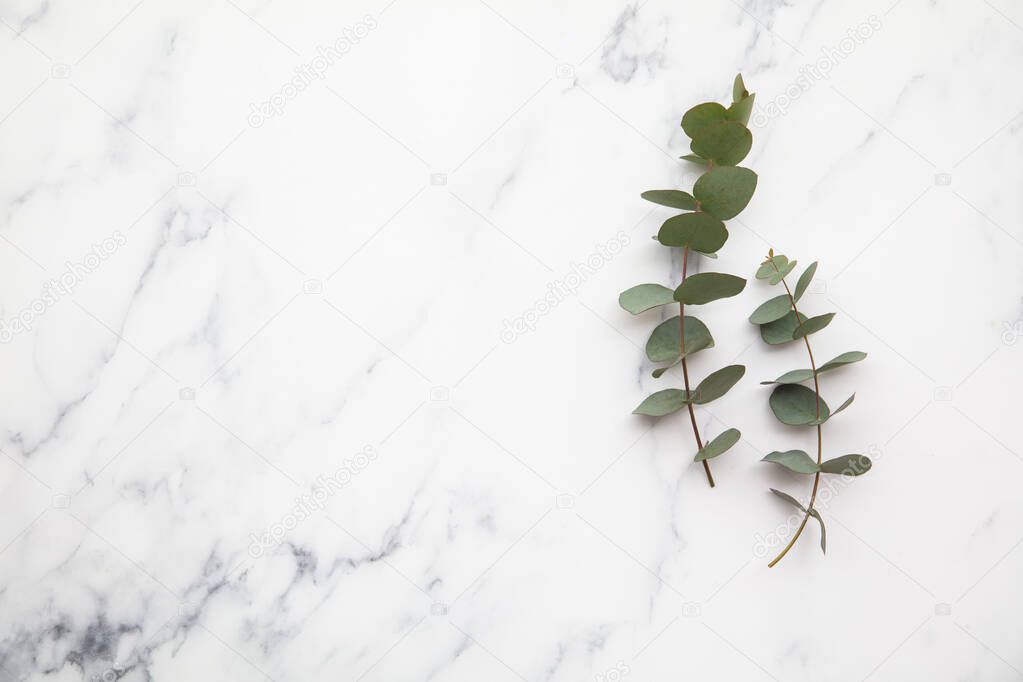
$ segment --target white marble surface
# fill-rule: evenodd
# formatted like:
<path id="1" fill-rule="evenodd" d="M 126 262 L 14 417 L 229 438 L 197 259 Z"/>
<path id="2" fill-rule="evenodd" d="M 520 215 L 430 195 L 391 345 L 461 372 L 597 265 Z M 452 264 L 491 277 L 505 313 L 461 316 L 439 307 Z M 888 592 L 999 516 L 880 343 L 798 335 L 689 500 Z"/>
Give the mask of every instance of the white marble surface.
<path id="1" fill-rule="evenodd" d="M 0 27 L 0 337 L 0 678 L 18 680 L 1007 680 L 1023 678 L 1020 380 L 1023 376 L 1021 143 L 1023 8 L 1006 0 L 818 2 L 602 2 L 217 0 L 5 0 Z M 814 341 L 822 358 L 857 348 L 871 357 L 822 381 L 831 401 L 857 391 L 854 407 L 824 428 L 826 453 L 869 452 L 876 467 L 828 499 L 829 555 L 821 556 L 814 526 L 778 568 L 767 569 L 763 545 L 790 514 L 767 487 L 806 497 L 808 481 L 757 462 L 769 449 L 811 448 L 812 434 L 778 425 L 757 382 L 806 363 L 799 346 L 768 350 L 744 317 L 773 291 L 761 282 L 700 312 L 718 343 L 692 363 L 698 376 L 734 360 L 750 368 L 743 383 L 698 415 L 706 432 L 737 425 L 745 438 L 714 465 L 719 487 L 707 489 L 683 415 L 653 424 L 629 412 L 648 391 L 679 383 L 677 373 L 653 381 L 640 349 L 658 313 L 633 318 L 617 306 L 617 292 L 636 283 L 678 277 L 668 251 L 648 239 L 669 212 L 639 200 L 641 190 L 691 184 L 678 117 L 699 100 L 726 100 L 736 70 L 759 95 L 751 166 L 761 183 L 715 267 L 750 276 L 769 245 L 822 268 L 805 308 L 840 314 Z M 526 334 L 505 331 L 519 317 L 533 322 Z M 332 64 L 317 51 L 342 40 Z M 281 89 L 293 77 L 310 82 L 300 90 Z M 828 77 L 805 74 L 823 58 Z"/>

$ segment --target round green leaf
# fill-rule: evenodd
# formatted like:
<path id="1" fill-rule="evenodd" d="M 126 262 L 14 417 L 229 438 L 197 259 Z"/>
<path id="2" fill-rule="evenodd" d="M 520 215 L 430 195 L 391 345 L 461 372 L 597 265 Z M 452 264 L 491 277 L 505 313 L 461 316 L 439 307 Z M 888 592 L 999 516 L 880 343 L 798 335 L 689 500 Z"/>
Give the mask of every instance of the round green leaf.
<path id="1" fill-rule="evenodd" d="M 705 304 L 718 299 L 734 296 L 741 292 L 746 284 L 746 280 L 737 276 L 721 273 L 700 273 L 689 277 L 675 290 L 674 295 L 675 300 L 686 304 L 699 305 Z"/>
<path id="2" fill-rule="evenodd" d="M 794 298 L 798 301 L 805 292 L 811 281 L 816 271 L 818 263 L 815 261 L 808 266 L 800 276 L 797 282 L 795 289 Z"/>
<path id="3" fill-rule="evenodd" d="M 761 335 L 764 341 L 771 345 L 777 345 L 787 343 L 794 340 L 793 335 L 797 326 L 797 320 L 795 311 L 791 311 L 778 320 L 760 326 Z M 803 315 L 799 313 L 799 319 L 804 320 L 808 319 Z"/>
<path id="4" fill-rule="evenodd" d="M 681 121 L 681 125 L 685 133 L 691 138 L 696 138 L 709 125 L 724 120 L 726 111 L 724 107 L 720 104 L 715 102 L 710 102 L 697 105 L 688 110 L 683 116 Z"/>
<path id="5" fill-rule="evenodd" d="M 707 125 L 693 140 L 691 147 L 693 152 L 704 158 L 712 160 L 720 166 L 733 166 L 742 161 L 749 152 L 752 146 L 752 134 L 742 123 L 730 120 L 725 120 Z"/>
<path id="6" fill-rule="evenodd" d="M 769 400 L 770 406 L 776 417 L 783 423 L 790 425 L 810 425 L 822 422 L 828 418 L 830 411 L 825 401 L 820 398 L 820 420 L 818 416 L 817 395 L 813 390 L 800 384 L 783 384 L 775 388 Z"/>
<path id="7" fill-rule="evenodd" d="M 741 434 L 739 430 L 731 428 L 716 436 L 712 441 L 705 444 L 703 448 L 694 456 L 694 461 L 702 461 L 716 457 L 728 450 L 740 439 Z"/>
<path id="8" fill-rule="evenodd" d="M 696 199 L 700 202 L 701 208 L 722 220 L 728 220 L 737 215 L 747 206 L 756 188 L 757 176 L 753 171 L 742 167 L 726 166 L 713 168 L 699 178 L 694 185 L 693 192 Z"/>
<path id="9" fill-rule="evenodd" d="M 818 368 L 818 373 L 829 371 L 843 366 L 861 361 L 867 357 L 866 353 L 858 351 L 850 351 L 839 355 Z"/>
<path id="10" fill-rule="evenodd" d="M 745 372 L 745 367 L 741 365 L 729 365 L 710 374 L 697 386 L 692 395 L 692 402 L 696 404 L 705 404 L 724 396 L 741 378 Z"/>
<path id="11" fill-rule="evenodd" d="M 695 198 L 687 192 L 669 189 L 667 190 L 652 190 L 641 193 L 641 197 L 646 200 L 657 204 L 669 207 L 687 210 L 696 210 L 696 205 Z"/>
<path id="12" fill-rule="evenodd" d="M 777 463 L 794 472 L 804 474 L 812 474 L 818 472 L 818 465 L 805 451 L 799 450 L 791 450 L 784 452 L 775 451 L 770 453 L 761 460 L 763 461 Z"/>
<path id="13" fill-rule="evenodd" d="M 620 306 L 632 314 L 637 314 L 658 306 L 674 302 L 672 289 L 661 285 L 648 283 L 635 286 L 622 292 L 619 297 Z"/>
<path id="14" fill-rule="evenodd" d="M 684 391 L 680 389 L 666 389 L 654 393 L 647 397 L 632 413 L 657 417 L 664 416 L 672 413 L 682 408 L 687 402 Z"/>
<path id="15" fill-rule="evenodd" d="M 836 313 L 828 313 L 823 315 L 813 317 L 806 320 L 793 331 L 793 339 L 797 339 L 808 336 L 821 330 L 827 326 Z"/>
<path id="16" fill-rule="evenodd" d="M 846 475 L 847 476 L 858 476 L 863 474 L 871 469 L 872 463 L 869 457 L 857 454 L 848 454 L 824 462 L 819 466 L 822 473 Z"/>
<path id="17" fill-rule="evenodd" d="M 757 324 L 765 324 L 779 319 L 787 314 L 791 309 L 791 301 L 786 293 L 785 294 L 772 298 L 762 304 L 753 312 L 749 318 L 750 322 Z"/>
<path id="18" fill-rule="evenodd" d="M 681 359 L 680 350 L 680 331 L 679 316 L 677 315 L 661 323 L 654 329 L 646 345 L 646 355 L 653 362 L 675 362 Z M 699 351 L 713 346 L 714 342 L 709 331 L 702 321 L 695 317 L 687 315 L 685 319 L 685 343 L 687 357 Z"/>
<path id="19" fill-rule="evenodd" d="M 661 227 L 657 236 L 658 241 L 665 246 L 682 247 L 688 247 L 703 253 L 713 254 L 724 244 L 728 237 L 728 233 L 724 225 L 720 220 L 705 212 L 692 212 L 675 216 L 667 220 Z"/>

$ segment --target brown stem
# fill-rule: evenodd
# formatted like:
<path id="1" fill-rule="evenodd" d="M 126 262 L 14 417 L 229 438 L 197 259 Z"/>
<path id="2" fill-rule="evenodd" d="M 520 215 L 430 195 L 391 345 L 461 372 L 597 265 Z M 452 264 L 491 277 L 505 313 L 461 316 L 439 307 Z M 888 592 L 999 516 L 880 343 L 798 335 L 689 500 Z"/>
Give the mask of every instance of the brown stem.
<path id="1" fill-rule="evenodd" d="M 687 363 L 685 355 L 685 303 L 680 302 L 680 337 L 681 363 L 687 400 L 691 394 Z M 693 431 L 699 450 L 703 450 L 703 443 L 699 432 L 692 402 L 688 400 L 687 404 Z M 710 468 L 709 463 L 705 458 L 702 462 L 710 487 L 716 487 Z M 684 247 L 682 271 L 682 282 L 684 283 L 687 275 L 688 247 Z"/>
<path id="2" fill-rule="evenodd" d="M 820 472 L 815 473 L 811 497 L 801 524 L 787 545 L 767 566 L 774 567 L 788 552 L 792 548 L 804 529 L 811 515 L 819 486 Z M 804 334 L 803 339 L 807 350 L 813 374 L 816 402 L 816 416 L 819 421 L 821 414 L 821 399 L 818 375 L 811 347 L 808 340 L 808 336 Z M 793 311 L 796 317 L 797 325 L 801 323 L 800 316 L 794 297 L 783 277 L 782 282 L 791 302 Z M 816 424 L 817 432 L 817 464 L 820 465 L 822 461 L 822 424 Z M 777 271 L 777 266 L 771 258 L 772 263 Z"/>

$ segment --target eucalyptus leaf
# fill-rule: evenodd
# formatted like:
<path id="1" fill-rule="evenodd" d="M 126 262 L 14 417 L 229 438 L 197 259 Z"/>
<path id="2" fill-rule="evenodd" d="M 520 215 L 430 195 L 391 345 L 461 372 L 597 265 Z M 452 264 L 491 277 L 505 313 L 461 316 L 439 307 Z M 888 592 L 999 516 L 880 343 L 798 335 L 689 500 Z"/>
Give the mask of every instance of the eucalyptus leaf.
<path id="1" fill-rule="evenodd" d="M 635 286 L 622 292 L 619 297 L 619 305 L 632 314 L 637 314 L 658 306 L 674 302 L 673 290 L 660 284 L 647 283 Z"/>
<path id="2" fill-rule="evenodd" d="M 695 154 L 687 154 L 680 157 L 680 159 L 699 164 L 706 165 L 708 164 L 708 160 L 701 157 Z"/>
<path id="3" fill-rule="evenodd" d="M 778 320 L 760 326 L 761 335 L 764 341 L 771 345 L 778 345 L 794 341 L 793 334 L 797 326 L 797 319 L 795 311 L 791 311 L 787 314 Z M 802 321 L 808 319 L 800 313 L 799 320 Z"/>
<path id="4" fill-rule="evenodd" d="M 811 474 L 816 473 L 819 469 L 817 464 L 805 451 L 799 450 L 792 450 L 784 452 L 775 451 L 770 453 L 761 460 L 763 461 L 776 463 L 794 472 L 804 474 Z"/>
<path id="5" fill-rule="evenodd" d="M 850 351 L 841 354 L 830 360 L 818 368 L 818 373 L 822 373 L 828 371 L 839 368 L 843 366 L 861 361 L 867 357 L 866 353 L 859 351 Z"/>
<path id="6" fill-rule="evenodd" d="M 753 110 L 755 95 L 750 93 L 749 95 L 740 100 L 734 102 L 726 111 L 726 119 L 736 121 L 744 125 L 747 125 Z"/>
<path id="7" fill-rule="evenodd" d="M 711 272 L 695 274 L 689 277 L 675 290 L 674 295 L 675 300 L 686 304 L 697 305 L 705 304 L 718 299 L 735 296 L 743 290 L 746 284 L 745 279 L 729 274 Z"/>
<path id="8" fill-rule="evenodd" d="M 783 255 L 776 255 L 770 257 L 761 264 L 755 274 L 756 279 L 764 280 L 768 280 L 773 277 L 776 273 L 787 267 L 789 262 L 787 257 Z M 773 282 L 775 285 L 777 282 Z"/>
<path id="9" fill-rule="evenodd" d="M 675 316 L 659 324 L 653 331 L 646 344 L 646 355 L 653 362 L 670 362 L 674 363 L 681 359 L 680 329 L 679 316 Z M 685 339 L 686 357 L 714 345 L 713 339 L 706 325 L 696 317 L 686 315 L 685 320 Z"/>
<path id="10" fill-rule="evenodd" d="M 765 324 L 779 319 L 785 316 L 792 308 L 790 299 L 787 294 L 783 294 L 770 299 L 761 305 L 753 312 L 749 318 L 750 322 L 757 324 Z"/>
<path id="11" fill-rule="evenodd" d="M 826 553 L 826 529 L 822 518 L 816 509 L 812 509 L 808 512 L 804 506 L 791 496 L 781 491 L 771 488 L 771 492 L 793 505 L 805 513 L 807 513 L 819 522 L 821 533 L 821 544 L 822 552 Z"/>
<path id="12" fill-rule="evenodd" d="M 665 189 L 667 190 L 650 190 L 642 193 L 641 197 L 646 200 L 664 206 L 686 210 L 696 210 L 696 199 L 689 193 L 681 190 Z"/>
<path id="13" fill-rule="evenodd" d="M 741 379 L 745 372 L 745 367 L 741 365 L 729 365 L 708 375 L 696 388 L 692 394 L 692 403 L 697 404 L 706 404 L 723 396 Z"/>
<path id="14" fill-rule="evenodd" d="M 681 361 L 681 356 L 669 365 L 664 367 L 660 367 L 653 370 L 651 374 L 653 378 L 659 378 L 666 372 L 670 369 L 678 365 Z"/>
<path id="15" fill-rule="evenodd" d="M 737 74 L 733 82 L 733 86 L 732 95 L 733 103 L 738 102 L 750 95 L 745 86 L 741 74 Z"/>
<path id="16" fill-rule="evenodd" d="M 708 102 L 694 106 L 683 115 L 681 125 L 685 133 L 691 138 L 695 139 L 711 124 L 724 120 L 726 111 L 721 104 L 714 102 Z"/>
<path id="17" fill-rule="evenodd" d="M 733 120 L 723 120 L 706 126 L 693 140 L 691 145 L 692 151 L 702 157 L 713 161 L 720 166 L 734 166 L 743 160 L 749 152 L 752 146 L 752 133 L 746 128 L 744 124 Z"/>
<path id="18" fill-rule="evenodd" d="M 665 246 L 682 247 L 688 247 L 700 252 L 713 254 L 722 247 L 729 236 L 723 222 L 705 212 L 692 212 L 675 216 L 664 222 L 658 233 L 658 241 Z"/>
<path id="19" fill-rule="evenodd" d="M 821 473 L 836 474 L 848 476 L 858 476 L 864 474 L 872 468 L 872 462 L 868 456 L 857 454 L 847 454 L 823 462 L 820 466 Z"/>
<path id="20" fill-rule="evenodd" d="M 688 403 L 684 391 L 680 389 L 665 389 L 649 395 L 632 413 L 657 417 L 665 416 L 679 410 Z"/>
<path id="21" fill-rule="evenodd" d="M 768 283 L 772 285 L 775 285 L 779 283 L 792 272 L 798 261 L 790 261 L 778 271 L 770 275 L 767 279 Z"/>
<path id="22" fill-rule="evenodd" d="M 731 428 L 720 434 L 712 440 L 704 445 L 703 449 L 698 452 L 694 458 L 694 461 L 701 461 L 714 458 L 722 454 L 732 447 L 740 438 L 741 434 L 739 430 Z"/>
<path id="23" fill-rule="evenodd" d="M 855 398 L 855 394 L 852 394 L 836 409 L 827 416 L 821 419 L 821 423 L 829 419 L 844 410 L 852 404 Z"/>
<path id="24" fill-rule="evenodd" d="M 722 220 L 728 220 L 739 214 L 748 204 L 756 188 L 757 176 L 755 172 L 746 168 L 734 166 L 714 167 L 699 178 L 694 184 L 693 195 L 700 203 L 701 209 L 710 213 Z"/>
<path id="25" fill-rule="evenodd" d="M 803 338 L 823 329 L 828 325 L 835 315 L 835 313 L 829 313 L 813 317 L 806 320 L 793 331 L 793 339 Z"/>
<path id="26" fill-rule="evenodd" d="M 800 299 L 808 287 L 817 269 L 818 263 L 815 261 L 808 266 L 800 276 L 797 282 L 795 289 L 794 297 L 797 302 Z"/>
<path id="27" fill-rule="evenodd" d="M 809 369 L 800 369 L 787 372 L 773 381 L 763 381 L 760 385 L 783 384 L 793 384 L 805 381 L 813 377 L 813 372 Z"/>
<path id="28" fill-rule="evenodd" d="M 812 425 L 825 422 L 831 413 L 823 398 L 819 398 L 819 415 L 818 419 L 818 396 L 813 390 L 800 384 L 783 384 L 776 387 L 771 394 L 769 401 L 770 406 L 775 415 L 782 423 L 790 425 Z"/>

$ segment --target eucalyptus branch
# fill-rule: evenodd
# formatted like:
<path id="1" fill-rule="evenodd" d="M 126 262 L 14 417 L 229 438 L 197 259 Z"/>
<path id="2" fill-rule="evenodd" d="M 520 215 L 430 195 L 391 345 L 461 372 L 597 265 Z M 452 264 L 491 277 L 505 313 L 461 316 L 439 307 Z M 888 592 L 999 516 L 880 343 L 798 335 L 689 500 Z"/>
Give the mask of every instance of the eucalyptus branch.
<path id="1" fill-rule="evenodd" d="M 822 473 L 858 476 L 871 469 L 871 460 L 864 455 L 852 454 L 824 461 L 822 427 L 826 421 L 850 405 L 856 394 L 850 397 L 832 413 L 821 395 L 819 374 L 865 359 L 866 354 L 858 351 L 847 352 L 818 367 L 808 337 L 827 326 L 834 317 L 834 313 L 808 318 L 799 311 L 797 302 L 805 292 L 816 272 L 817 262 L 812 263 L 801 275 L 793 293 L 785 278 L 795 269 L 796 261 L 789 261 L 784 255 L 775 255 L 772 248 L 756 273 L 756 278 L 767 280 L 770 285 L 782 284 L 786 293 L 768 300 L 756 309 L 750 317 L 750 321 L 760 326 L 761 336 L 768 344 L 777 345 L 802 338 L 808 354 L 810 369 L 793 370 L 762 384 L 775 385 L 769 403 L 776 417 L 784 424 L 799 426 L 814 425 L 817 432 L 817 456 L 815 461 L 803 450 L 775 451 L 764 457 L 764 461 L 776 463 L 795 473 L 814 476 L 809 502 L 805 507 L 792 496 L 772 488 L 771 492 L 800 509 L 804 515 L 794 535 L 783 549 L 768 565 L 773 568 L 789 552 L 803 532 L 811 515 L 821 526 L 821 549 L 826 553 L 826 531 L 823 518 L 814 506 Z M 812 391 L 802 383 L 812 378 L 814 387 Z"/>
<path id="2" fill-rule="evenodd" d="M 715 485 L 708 460 L 723 454 L 739 440 L 741 433 L 732 427 L 705 444 L 699 431 L 694 406 L 708 403 L 726 394 L 746 372 L 743 365 L 729 365 L 708 375 L 693 389 L 690 383 L 688 357 L 713 346 L 715 342 L 705 324 L 695 317 L 686 315 L 686 305 L 700 305 L 736 295 L 744 289 L 747 280 L 729 274 L 710 272 L 688 276 L 689 255 L 697 253 L 713 259 L 729 237 L 723 221 L 733 218 L 747 206 L 756 188 L 757 176 L 752 170 L 736 166 L 748 155 L 752 145 L 752 135 L 746 125 L 753 107 L 754 95 L 747 91 L 740 74 L 733 83 L 732 104 L 727 108 L 715 102 L 699 104 L 684 113 L 681 123 L 683 130 L 691 139 L 691 153 L 681 158 L 702 165 L 707 169 L 694 183 L 692 193 L 674 189 L 644 191 L 642 198 L 661 205 L 686 211 L 665 221 L 655 239 L 665 246 L 682 249 L 682 280 L 674 290 L 659 284 L 642 284 L 624 291 L 619 297 L 619 304 L 633 315 L 676 302 L 679 306 L 678 322 L 673 318 L 664 321 L 655 328 L 646 345 L 646 353 L 651 362 L 668 364 L 653 371 L 653 377 L 658 378 L 675 365 L 682 366 L 683 388 L 661 390 L 649 395 L 633 412 L 637 414 L 662 417 L 687 407 L 698 450 L 694 459 L 702 462 L 710 487 Z"/>

